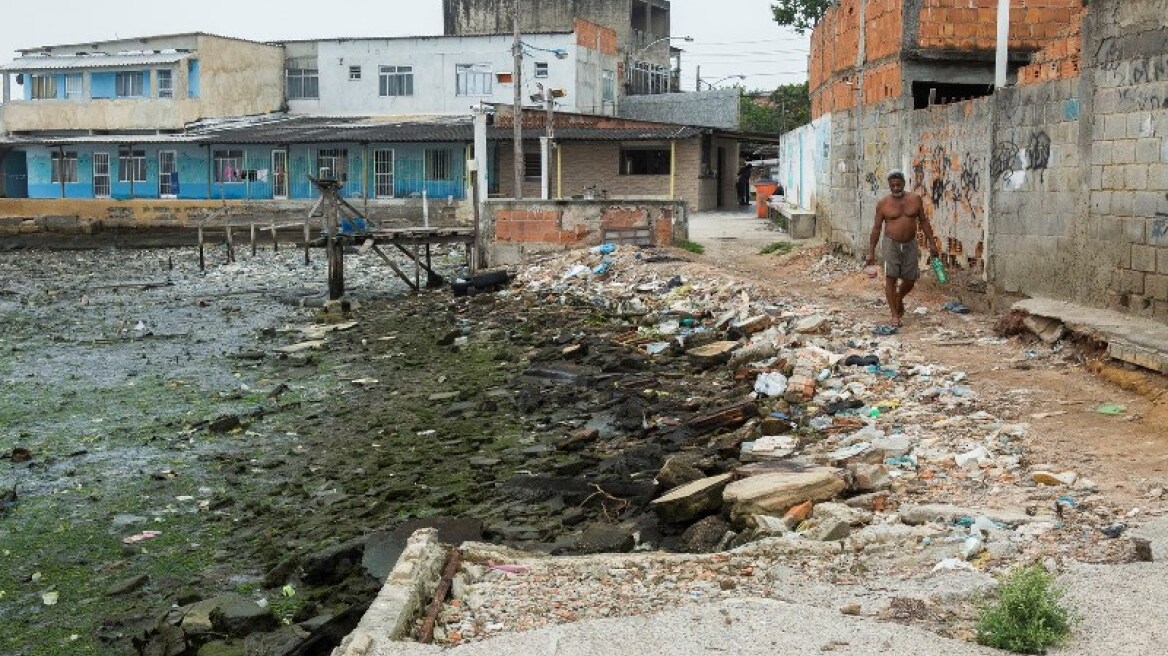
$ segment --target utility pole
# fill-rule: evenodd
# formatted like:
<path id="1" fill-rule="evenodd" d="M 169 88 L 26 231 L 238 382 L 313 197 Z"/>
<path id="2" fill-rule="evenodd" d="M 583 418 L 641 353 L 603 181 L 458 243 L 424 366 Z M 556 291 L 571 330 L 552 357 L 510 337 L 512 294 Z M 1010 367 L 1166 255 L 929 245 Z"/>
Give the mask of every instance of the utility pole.
<path id="1" fill-rule="evenodd" d="M 696 71 L 696 80 L 695 91 L 701 91 L 701 83 L 700 64 L 695 67 Z"/>
<path id="2" fill-rule="evenodd" d="M 514 0 L 514 5 L 513 28 L 514 26 L 513 53 L 514 62 L 512 80 L 514 88 L 513 113 L 513 143 L 514 165 L 514 199 L 523 199 L 523 186 L 525 167 L 522 136 L 522 47 L 520 35 L 520 0 Z"/>

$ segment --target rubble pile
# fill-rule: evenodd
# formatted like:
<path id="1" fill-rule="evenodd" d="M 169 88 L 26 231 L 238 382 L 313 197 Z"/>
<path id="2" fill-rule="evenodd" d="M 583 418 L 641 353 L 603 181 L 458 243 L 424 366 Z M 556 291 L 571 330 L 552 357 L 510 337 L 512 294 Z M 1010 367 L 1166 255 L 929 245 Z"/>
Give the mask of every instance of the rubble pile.
<path id="1" fill-rule="evenodd" d="M 496 568 L 490 557 L 468 558 L 439 622 L 438 640 L 453 643 L 564 621 L 653 611 L 670 604 L 701 602 L 739 595 L 784 596 L 817 583 L 858 583 L 880 576 L 907 583 L 951 575 L 968 582 L 954 598 L 966 599 L 1002 569 L 1037 560 L 1056 568 L 1066 559 L 1113 562 L 1138 558 L 1139 548 L 1115 527 L 1137 510 L 1110 508 L 1091 481 L 1053 464 L 1029 462 L 1025 443 L 1032 427 L 1017 418 L 1009 395 L 983 399 L 975 376 L 919 357 L 895 335 L 875 336 L 872 324 L 849 322 L 825 306 L 722 277 L 668 252 L 623 247 L 550 256 L 522 270 L 505 298 L 557 316 L 552 342 L 531 345 L 519 410 L 529 419 L 534 441 L 555 450 L 502 487 L 531 502 L 559 498 L 567 531 L 549 543 L 521 545 L 552 553 L 682 550 L 711 555 L 622 557 L 618 564 L 512 555 L 518 567 Z M 988 345 L 1004 341 L 992 335 L 952 335 L 940 330 L 933 340 L 971 339 Z M 825 255 L 815 266 L 824 276 L 849 265 Z M 898 617 L 888 599 L 861 611 Z M 837 603 L 840 593 L 820 595 L 818 603 Z M 940 603 L 918 588 L 921 603 Z M 499 531 L 487 536 L 509 543 Z"/>

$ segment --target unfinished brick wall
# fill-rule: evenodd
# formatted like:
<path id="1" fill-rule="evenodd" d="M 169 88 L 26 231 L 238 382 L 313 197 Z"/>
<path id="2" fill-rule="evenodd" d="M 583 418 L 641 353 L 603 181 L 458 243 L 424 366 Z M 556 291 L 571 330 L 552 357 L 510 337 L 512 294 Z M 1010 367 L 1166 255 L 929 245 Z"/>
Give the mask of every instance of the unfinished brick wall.
<path id="1" fill-rule="evenodd" d="M 998 0 L 923 0 L 920 12 L 916 46 L 921 48 L 950 50 L 993 49 L 996 45 Z M 1049 44 L 1082 11 L 1082 0 L 1011 0 L 1009 43 L 1010 48 L 1037 49 Z"/>
<path id="2" fill-rule="evenodd" d="M 1070 25 L 1063 30 L 1053 43 L 1036 53 L 1031 64 L 1020 69 L 1017 75 L 1017 84 L 1022 85 L 1076 78 L 1080 75 L 1082 35 L 1082 21 L 1087 9 L 1084 9 L 1074 16 Z"/>
<path id="3" fill-rule="evenodd" d="M 613 231 L 643 230 L 654 246 L 671 246 L 688 237 L 686 208 L 684 202 L 662 201 L 646 201 L 626 202 L 607 200 L 493 200 L 487 202 L 484 231 L 488 244 L 488 260 L 491 266 L 520 263 L 527 254 L 599 245 Z"/>
<path id="4" fill-rule="evenodd" d="M 996 43 L 998 0 L 841 0 L 839 4 L 830 7 L 812 32 L 809 68 L 809 84 L 813 118 L 855 107 L 855 94 L 841 87 L 841 82 L 855 79 L 862 18 L 864 52 L 862 64 L 869 68 L 864 77 L 863 103 L 870 105 L 901 94 L 904 88 L 899 62 L 903 47 L 949 52 L 994 50 Z M 1050 45 L 1053 39 L 1067 42 L 1054 46 L 1040 73 L 1033 69 L 1022 71 L 1032 82 L 1077 76 L 1078 66 L 1077 46 L 1070 47 L 1074 39 L 1067 31 L 1068 24 L 1080 19 L 1083 12 L 1082 0 L 1011 0 L 1009 43 L 1013 49 L 1034 50 Z M 905 14 L 919 5 L 919 11 L 911 16 Z"/>
<path id="5" fill-rule="evenodd" d="M 617 35 L 614 30 L 582 19 L 577 18 L 574 25 L 577 38 L 577 45 L 582 47 L 600 51 L 604 54 L 616 56 L 617 52 Z"/>

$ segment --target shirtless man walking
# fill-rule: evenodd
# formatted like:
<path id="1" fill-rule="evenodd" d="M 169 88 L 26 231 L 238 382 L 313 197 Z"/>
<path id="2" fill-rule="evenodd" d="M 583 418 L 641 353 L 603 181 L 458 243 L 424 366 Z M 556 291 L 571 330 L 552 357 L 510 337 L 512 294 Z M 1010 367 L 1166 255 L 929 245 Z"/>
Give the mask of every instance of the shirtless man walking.
<path id="1" fill-rule="evenodd" d="M 874 265 L 876 260 L 876 248 L 883 230 L 884 238 L 882 250 L 885 278 L 885 295 L 891 311 L 892 325 L 900 327 L 905 310 L 904 298 L 912 290 L 919 275 L 919 250 L 916 238 L 918 223 L 929 245 L 931 257 L 938 257 L 932 227 L 923 210 L 923 201 L 919 195 L 905 190 L 906 179 L 903 173 L 894 169 L 888 176 L 890 193 L 878 202 L 875 213 L 875 221 L 871 233 L 867 261 L 867 265 Z"/>

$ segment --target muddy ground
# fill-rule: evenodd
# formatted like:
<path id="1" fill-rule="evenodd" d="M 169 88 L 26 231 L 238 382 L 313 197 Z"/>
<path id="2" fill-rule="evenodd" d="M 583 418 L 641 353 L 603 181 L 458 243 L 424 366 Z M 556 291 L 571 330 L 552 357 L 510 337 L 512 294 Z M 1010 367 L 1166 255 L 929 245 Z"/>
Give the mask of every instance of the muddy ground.
<path id="1" fill-rule="evenodd" d="M 217 250 L 206 273 L 198 272 L 193 250 L 105 250 L 76 252 L 16 251 L 0 256 L 0 452 L 0 489 L 13 489 L 0 511 L 0 653 L 27 656 L 58 654 L 194 654 L 201 644 L 245 650 L 198 653 L 327 654 L 370 602 L 404 537 L 417 525 L 436 522 L 450 538 L 477 538 L 555 553 L 686 548 L 679 527 L 660 526 L 644 508 L 657 490 L 653 479 L 668 454 L 687 449 L 704 473 L 723 472 L 737 464 L 742 434 L 693 428 L 689 420 L 743 399 L 750 385 L 681 357 L 652 358 L 619 338 L 662 317 L 540 289 L 456 297 L 447 289 L 410 297 L 372 257 L 347 261 L 353 310 L 329 313 L 319 308 L 325 277 L 321 257 L 305 267 L 298 252 L 262 253 L 228 265 Z M 988 347 L 973 338 L 990 335 L 988 317 L 931 313 L 911 321 L 904 334 L 927 360 L 954 361 L 985 384 L 985 402 L 1039 426 L 1030 460 L 1076 467 L 1116 507 L 1159 507 L 1148 495 L 1164 482 L 1163 404 L 1155 401 L 1158 383 L 1127 372 L 1110 372 L 1143 395 L 1125 391 L 1089 373 L 1090 349 L 1053 351 L 1017 337 Z M 782 310 L 796 312 L 807 297 L 830 304 L 846 323 L 880 312 L 879 294 L 853 265 L 814 266 L 824 250 L 762 256 L 756 243 L 714 242 L 704 260 L 776 292 Z M 249 629 L 252 638 L 225 644 L 215 624 L 202 633 L 167 631 L 168 610 L 234 592 L 269 608 L 275 623 Z M 638 257 L 668 287 L 675 276 L 700 277 L 704 259 L 676 251 Z M 1101 401 L 1124 403 L 1130 412 L 1120 420 L 1089 411 Z M 939 306 L 940 291 L 923 288 L 917 302 Z M 284 354 L 275 349 L 317 340 L 324 344 Z M 545 277 L 556 281 L 565 268 L 556 262 Z M 453 255 L 444 262 L 449 274 L 461 265 Z M 738 287 L 730 281 L 718 293 L 734 296 Z M 699 326 L 717 317 L 690 316 Z"/>

